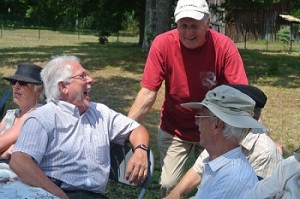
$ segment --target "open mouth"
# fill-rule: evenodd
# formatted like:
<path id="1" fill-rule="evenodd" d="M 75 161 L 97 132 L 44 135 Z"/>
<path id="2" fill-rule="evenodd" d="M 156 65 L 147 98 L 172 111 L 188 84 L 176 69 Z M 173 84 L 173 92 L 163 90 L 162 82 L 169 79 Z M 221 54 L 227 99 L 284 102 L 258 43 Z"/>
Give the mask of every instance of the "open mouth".
<path id="1" fill-rule="evenodd" d="M 89 94 L 91 90 L 91 88 L 87 88 L 83 93 L 85 96 L 89 98 Z"/>

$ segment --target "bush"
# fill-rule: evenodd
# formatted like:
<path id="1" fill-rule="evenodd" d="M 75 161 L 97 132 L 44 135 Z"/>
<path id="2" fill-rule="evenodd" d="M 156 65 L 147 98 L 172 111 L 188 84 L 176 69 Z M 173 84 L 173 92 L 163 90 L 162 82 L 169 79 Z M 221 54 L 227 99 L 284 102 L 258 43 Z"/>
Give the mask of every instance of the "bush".
<path id="1" fill-rule="evenodd" d="M 290 40 L 290 28 L 283 28 L 279 30 L 277 34 L 278 35 L 278 39 L 282 42 L 284 43 L 288 43 Z"/>

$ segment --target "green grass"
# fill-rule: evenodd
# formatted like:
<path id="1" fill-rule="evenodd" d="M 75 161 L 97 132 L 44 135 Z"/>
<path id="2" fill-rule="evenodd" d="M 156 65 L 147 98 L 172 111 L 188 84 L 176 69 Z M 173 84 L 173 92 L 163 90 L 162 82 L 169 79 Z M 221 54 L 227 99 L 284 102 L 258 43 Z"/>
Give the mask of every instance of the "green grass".
<path id="1" fill-rule="evenodd" d="M 54 55 L 67 54 L 72 54 L 81 58 L 83 64 L 90 72 L 94 80 L 94 84 L 92 88 L 92 100 L 104 103 L 114 109 L 126 115 L 139 89 L 139 83 L 143 70 L 144 64 L 147 54 L 142 52 L 136 43 L 139 39 L 122 37 L 118 38 L 114 37 L 109 38 L 110 43 L 102 46 L 97 43 L 97 37 L 89 35 L 66 34 L 44 30 L 40 31 L 40 39 L 39 39 L 37 30 L 3 30 L 1 34 L 0 43 L 0 75 L 1 77 L 13 74 L 15 70 L 16 66 L 19 62 L 28 61 L 41 65 L 45 64 L 50 57 Z M 267 105 L 263 111 L 263 117 L 266 125 L 270 130 L 270 135 L 275 141 L 280 142 L 283 146 L 285 156 L 291 155 L 293 150 L 299 148 L 300 126 L 300 98 L 300 43 L 293 43 L 293 52 L 288 52 L 282 43 L 269 43 L 267 49 L 265 41 L 258 42 L 248 42 L 246 50 L 243 43 L 237 43 L 244 62 L 246 70 L 250 83 L 262 89 L 268 95 L 268 101 Z M 148 128 L 151 136 L 151 147 L 154 153 L 155 159 L 155 166 L 154 175 L 150 186 L 146 193 L 145 198 L 150 199 L 160 198 L 159 189 L 159 180 L 160 170 L 158 150 L 156 144 L 157 127 L 159 123 L 159 112 L 163 97 L 164 87 L 159 92 L 158 98 L 151 111 L 142 123 Z M 116 198 L 133 198 L 138 194 L 134 189 L 110 182 L 108 192 L 108 194 Z M 0 94 L 10 87 L 5 81 L 1 81 Z M 5 108 L 11 108 L 16 106 L 10 101 Z M 189 165 L 194 161 L 190 160 Z"/>

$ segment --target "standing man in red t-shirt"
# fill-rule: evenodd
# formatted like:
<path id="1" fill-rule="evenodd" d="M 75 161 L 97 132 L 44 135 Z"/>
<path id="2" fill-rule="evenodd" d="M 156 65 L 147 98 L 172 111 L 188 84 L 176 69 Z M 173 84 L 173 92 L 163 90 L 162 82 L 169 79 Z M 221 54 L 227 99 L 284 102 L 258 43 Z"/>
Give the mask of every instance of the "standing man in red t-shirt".
<path id="1" fill-rule="evenodd" d="M 156 37 L 151 46 L 145 66 L 141 84 L 141 88 L 129 112 L 128 116 L 138 121 L 142 120 L 150 110 L 156 99 L 157 93 L 161 86 L 163 81 L 165 81 L 165 98 L 161 110 L 161 122 L 158 131 L 158 145 L 160 153 L 160 160 L 162 168 L 161 179 L 160 181 L 162 197 L 166 196 L 176 184 L 184 173 L 184 166 L 193 146 L 200 152 L 201 148 L 199 145 L 199 133 L 198 128 L 194 122 L 195 111 L 189 108 L 183 108 L 180 104 L 192 101 L 202 101 L 208 91 L 222 84 L 248 84 L 242 60 L 237 48 L 232 41 L 224 35 L 209 29 L 210 19 L 208 6 L 205 0 L 179 0 L 174 14 L 177 25 L 177 29 L 171 30 Z"/>

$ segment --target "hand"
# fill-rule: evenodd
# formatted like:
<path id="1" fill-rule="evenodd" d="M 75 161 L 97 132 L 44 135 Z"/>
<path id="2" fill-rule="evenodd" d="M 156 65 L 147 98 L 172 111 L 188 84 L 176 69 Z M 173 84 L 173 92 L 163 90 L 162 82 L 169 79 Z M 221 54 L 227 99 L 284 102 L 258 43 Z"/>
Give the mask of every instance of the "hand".
<path id="1" fill-rule="evenodd" d="M 147 151 L 138 148 L 138 149 L 135 150 L 132 156 L 128 162 L 128 167 L 127 165 L 125 177 L 130 183 L 136 184 L 144 182 L 148 174 L 148 166 Z"/>
<path id="2" fill-rule="evenodd" d="M 12 145 L 5 151 L 1 154 L 0 155 L 0 159 L 10 159 L 12 152 L 12 150 L 14 146 L 14 144 Z"/>

